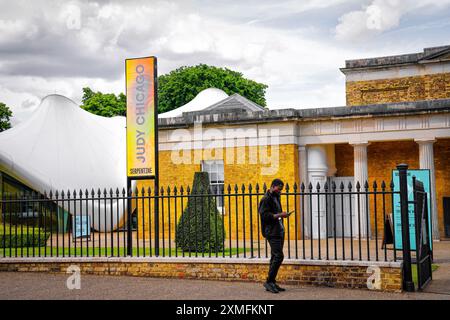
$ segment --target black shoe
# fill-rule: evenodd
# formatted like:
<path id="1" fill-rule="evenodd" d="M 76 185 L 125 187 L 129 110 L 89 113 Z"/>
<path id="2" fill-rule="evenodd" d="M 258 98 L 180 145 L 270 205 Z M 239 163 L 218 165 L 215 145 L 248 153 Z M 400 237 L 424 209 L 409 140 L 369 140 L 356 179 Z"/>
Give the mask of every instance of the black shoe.
<path id="1" fill-rule="evenodd" d="M 286 291 L 286 289 L 279 286 L 275 283 L 274 284 L 275 288 L 280 292 L 282 292 Z"/>
<path id="2" fill-rule="evenodd" d="M 269 291 L 273 293 L 279 293 L 279 289 L 278 291 L 274 283 L 265 282 L 263 286 L 266 288 L 266 291 Z"/>

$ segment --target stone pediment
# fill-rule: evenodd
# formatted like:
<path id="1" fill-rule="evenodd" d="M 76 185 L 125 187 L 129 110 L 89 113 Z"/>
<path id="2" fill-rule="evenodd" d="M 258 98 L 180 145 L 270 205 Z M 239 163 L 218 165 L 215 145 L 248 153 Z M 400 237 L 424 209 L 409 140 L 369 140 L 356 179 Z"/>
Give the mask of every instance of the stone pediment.
<path id="1" fill-rule="evenodd" d="M 238 94 L 234 94 L 206 108 L 201 111 L 207 111 L 205 112 L 210 113 L 237 112 L 248 112 L 261 111 L 265 110 L 265 108 Z"/>

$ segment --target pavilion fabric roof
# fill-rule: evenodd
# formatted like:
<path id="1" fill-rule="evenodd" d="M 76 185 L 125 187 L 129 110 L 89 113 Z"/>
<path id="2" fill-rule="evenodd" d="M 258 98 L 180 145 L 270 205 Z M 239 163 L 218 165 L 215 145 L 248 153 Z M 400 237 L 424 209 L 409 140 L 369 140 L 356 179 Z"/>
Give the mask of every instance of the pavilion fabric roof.
<path id="1" fill-rule="evenodd" d="M 12 128 L 0 133 L 0 169 L 28 186 L 41 193 L 58 190 L 58 192 L 77 191 L 77 198 L 81 189 L 83 194 L 87 188 L 90 195 L 92 188 L 97 195 L 98 188 L 103 193 L 105 187 L 108 192 L 112 187 L 115 194 L 117 187 L 122 194 L 122 188 L 126 188 L 126 138 L 125 117 L 118 117 L 108 118 L 95 115 L 84 110 L 71 100 L 63 96 L 57 95 L 49 95 L 43 99 L 40 105 L 28 120 L 22 122 Z M 93 227 L 98 230 L 109 231 L 118 227 L 124 215 L 123 203 L 112 202 L 114 213 L 118 208 L 119 216 L 115 214 L 112 221 L 107 217 L 101 217 L 100 222 L 96 214 Z M 66 203 L 65 209 L 70 212 L 74 210 L 72 201 L 70 209 Z M 88 214 L 92 213 L 92 204 L 89 204 Z M 106 210 L 110 210 L 111 203 L 106 203 Z M 105 204 L 101 203 L 101 210 L 105 210 Z M 81 208 L 76 208 L 77 215 Z"/>

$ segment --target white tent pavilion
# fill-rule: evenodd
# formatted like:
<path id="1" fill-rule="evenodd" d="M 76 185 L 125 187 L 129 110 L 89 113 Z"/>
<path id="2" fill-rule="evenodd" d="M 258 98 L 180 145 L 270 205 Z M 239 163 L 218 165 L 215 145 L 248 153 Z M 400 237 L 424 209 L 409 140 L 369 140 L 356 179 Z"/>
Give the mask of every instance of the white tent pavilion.
<path id="1" fill-rule="evenodd" d="M 0 170 L 35 190 L 41 193 L 47 192 L 76 191 L 78 198 L 80 189 L 84 193 L 87 187 L 90 195 L 92 189 L 97 193 L 99 187 L 103 195 L 104 188 L 109 192 L 111 187 L 115 192 L 118 187 L 121 193 L 126 186 L 126 140 L 125 117 L 118 117 L 108 118 L 95 115 L 84 110 L 71 100 L 61 95 L 49 95 L 44 98 L 35 112 L 26 120 L 0 134 Z M 116 202 L 114 199 L 112 203 L 108 200 L 106 204 L 100 203 L 100 212 L 113 210 L 116 214 L 110 219 L 109 215 L 98 218 L 98 203 L 95 207 L 95 217 L 91 218 L 93 207 L 91 201 L 87 201 L 89 214 L 93 223 L 92 228 L 101 231 L 110 231 L 120 227 L 125 213 L 123 201 Z M 64 205 L 65 210 L 72 214 L 81 212 L 79 205 L 75 209 L 72 201 L 69 209 L 67 201 Z M 86 214 L 86 207 L 82 213 Z"/>

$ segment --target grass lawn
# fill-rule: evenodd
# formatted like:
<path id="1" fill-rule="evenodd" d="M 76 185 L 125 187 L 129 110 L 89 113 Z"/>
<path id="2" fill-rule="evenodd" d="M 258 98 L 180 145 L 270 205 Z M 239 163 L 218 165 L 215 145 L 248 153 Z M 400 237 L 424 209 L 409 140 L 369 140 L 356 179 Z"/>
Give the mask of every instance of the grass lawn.
<path id="1" fill-rule="evenodd" d="M 69 244 L 65 243 L 66 248 L 56 248 L 55 243 L 53 248 L 49 247 L 21 248 L 4 249 L 0 247 L 0 257 L 22 257 L 20 256 L 28 257 L 26 256 L 33 257 L 33 248 L 34 250 L 34 256 L 38 257 L 40 252 L 41 256 L 53 257 L 60 256 L 73 256 L 82 257 L 91 256 L 105 256 L 126 257 L 126 248 L 123 247 L 105 248 L 92 247 L 86 248 L 85 243 L 81 249 L 78 243 L 76 250 L 72 243 L 71 248 L 67 248 Z M 166 247 L 164 251 L 161 246 L 160 248 L 159 256 L 162 257 L 174 256 L 182 257 L 183 253 L 182 250 L 173 248 L 170 249 Z M 144 248 L 133 248 L 133 256 L 136 257 L 138 256 L 143 257 L 145 252 L 146 257 L 156 255 L 153 247 L 150 253 L 150 248 L 146 248 L 144 253 Z M 209 252 L 203 252 L 205 253 L 197 252 L 198 257 L 209 257 Z M 238 253 L 237 248 L 231 248 L 231 253 L 232 257 Z M 226 248 L 225 251 L 225 257 L 230 257 L 230 249 Z M 239 255 L 243 257 L 244 250 L 243 248 L 239 248 Z M 218 251 L 217 256 L 219 257 L 223 257 L 223 251 Z M 216 251 L 211 252 L 211 257 L 216 257 Z M 191 257 L 195 257 L 197 253 L 191 252 Z M 189 252 L 184 252 L 185 257 L 189 257 Z M 245 252 L 249 252 L 250 248 L 246 248 Z"/>

